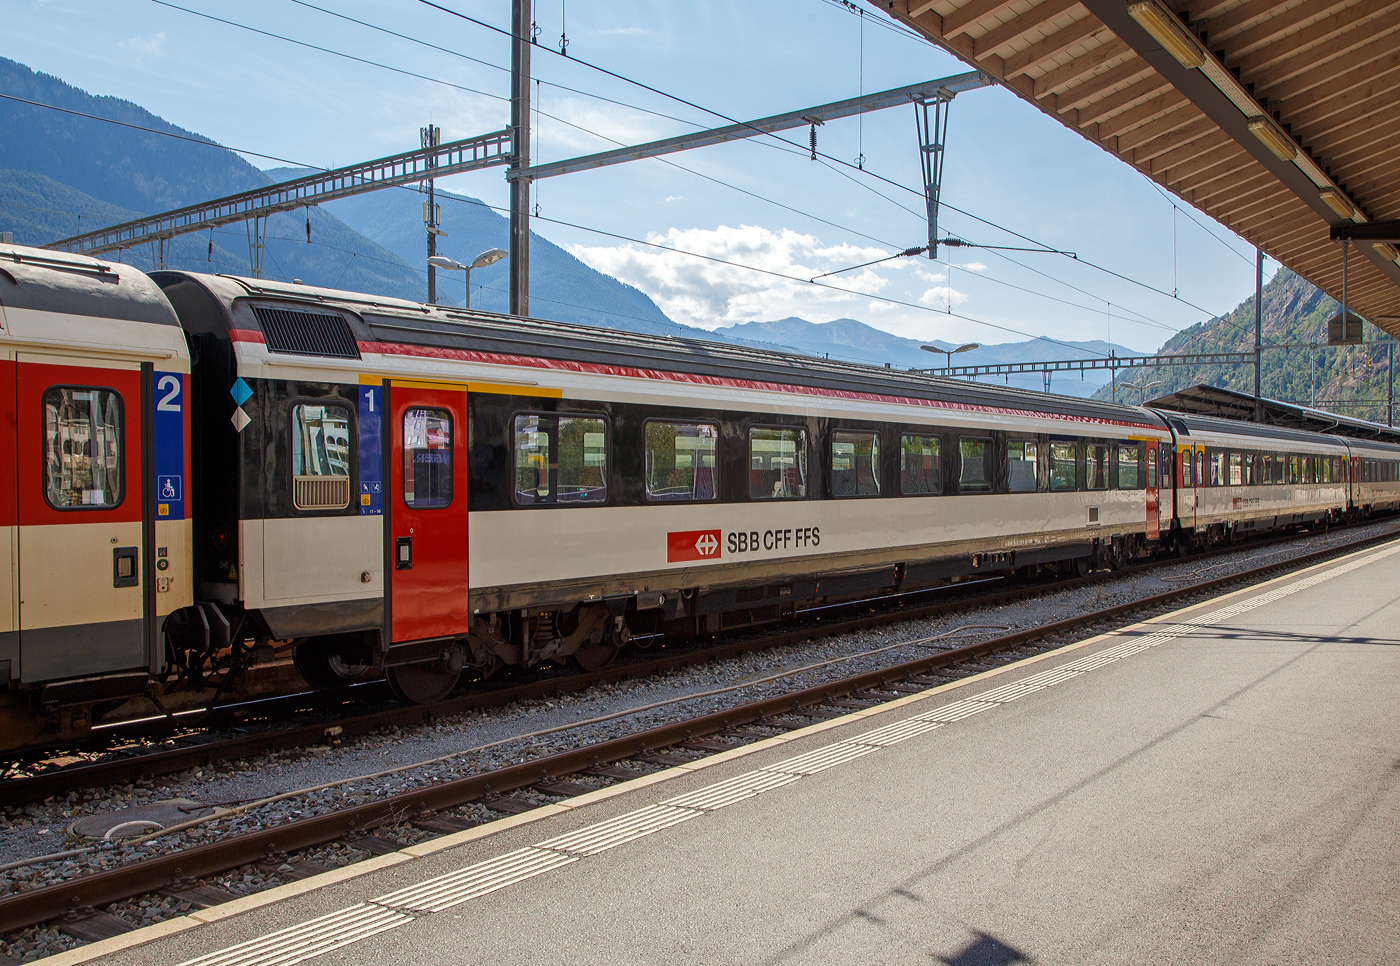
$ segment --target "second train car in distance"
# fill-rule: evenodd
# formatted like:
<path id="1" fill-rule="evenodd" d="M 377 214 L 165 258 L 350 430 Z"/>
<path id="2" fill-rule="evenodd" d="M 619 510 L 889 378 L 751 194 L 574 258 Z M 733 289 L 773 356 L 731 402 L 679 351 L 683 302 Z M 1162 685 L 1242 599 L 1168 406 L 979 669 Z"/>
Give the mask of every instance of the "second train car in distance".
<path id="1" fill-rule="evenodd" d="M 585 668 L 603 667 L 638 630 L 712 631 L 776 618 L 799 603 L 913 588 L 976 574 L 1050 567 L 1076 572 L 1140 554 L 1171 535 L 1173 435 L 1161 417 L 1140 408 L 966 383 L 743 347 L 475 313 L 297 285 L 177 272 L 154 273 L 189 337 L 194 369 L 193 487 L 195 596 L 295 652 L 296 667 L 317 687 L 335 688 L 381 669 L 402 698 L 426 703 L 446 695 L 462 674 L 568 658 Z M 197 650 L 209 640 L 195 607 L 192 621 L 169 627 L 175 649 Z"/>

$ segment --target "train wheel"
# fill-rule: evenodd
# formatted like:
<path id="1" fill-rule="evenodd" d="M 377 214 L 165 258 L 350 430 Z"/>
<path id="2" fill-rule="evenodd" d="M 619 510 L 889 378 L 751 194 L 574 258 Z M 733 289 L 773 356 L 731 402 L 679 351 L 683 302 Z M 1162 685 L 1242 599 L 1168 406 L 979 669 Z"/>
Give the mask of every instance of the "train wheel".
<path id="1" fill-rule="evenodd" d="M 412 665 L 386 669 L 385 676 L 393 692 L 406 703 L 421 704 L 431 704 L 443 699 L 452 691 L 460 679 L 461 671 L 450 670 L 438 664 Z"/>
<path id="2" fill-rule="evenodd" d="M 602 670 L 611 664 L 620 650 L 620 645 L 607 641 L 595 644 L 586 644 L 578 648 L 571 657 L 574 664 L 584 671 L 588 672 Z"/>
<path id="3" fill-rule="evenodd" d="M 348 665 L 340 658 L 334 640 L 312 638 L 298 643 L 293 651 L 293 663 L 299 673 L 314 689 L 331 691 L 347 688 L 367 669 L 361 665 Z"/>

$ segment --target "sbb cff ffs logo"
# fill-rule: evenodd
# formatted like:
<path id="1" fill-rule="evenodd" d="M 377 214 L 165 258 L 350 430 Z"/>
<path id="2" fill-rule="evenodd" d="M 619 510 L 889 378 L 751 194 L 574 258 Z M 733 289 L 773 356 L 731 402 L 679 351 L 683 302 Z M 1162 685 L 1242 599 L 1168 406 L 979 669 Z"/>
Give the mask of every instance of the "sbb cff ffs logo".
<path id="1" fill-rule="evenodd" d="M 667 562 L 682 562 L 696 560 L 718 559 L 721 554 L 721 545 L 722 531 L 717 529 L 691 531 L 671 532 L 667 533 Z"/>

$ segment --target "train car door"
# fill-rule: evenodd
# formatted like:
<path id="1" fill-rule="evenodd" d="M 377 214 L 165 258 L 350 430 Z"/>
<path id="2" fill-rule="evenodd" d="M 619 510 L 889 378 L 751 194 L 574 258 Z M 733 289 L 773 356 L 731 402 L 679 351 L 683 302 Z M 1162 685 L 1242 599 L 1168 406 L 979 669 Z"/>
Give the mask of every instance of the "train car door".
<path id="1" fill-rule="evenodd" d="M 388 409 L 390 436 L 388 476 L 391 482 L 389 519 L 391 643 L 464 635 L 470 626 L 467 606 L 468 576 L 467 427 L 467 387 L 395 382 L 390 386 Z"/>
<path id="2" fill-rule="evenodd" d="M 1159 512 L 1158 447 L 1157 442 L 1149 440 L 1146 445 L 1146 491 L 1145 495 L 1146 509 L 1146 538 L 1150 540 L 1157 539 L 1159 532 Z"/>
<path id="3" fill-rule="evenodd" d="M 8 686 L 11 680 L 19 678 L 20 670 L 17 602 L 18 598 L 16 473 L 0 473 L 0 685 Z M 15 408 L 16 394 L 14 357 L 12 351 L 4 350 L 0 352 L 0 450 L 7 465 L 14 467 L 17 454 Z M 4 328 L 4 310 L 0 306 L 0 328 Z"/>
<path id="4" fill-rule="evenodd" d="M 19 644 L 22 681 L 26 683 L 139 669 L 147 664 L 149 542 L 145 524 L 144 447 L 147 419 L 141 363 L 22 353 L 16 359 L 17 516 L 19 572 Z"/>
<path id="5" fill-rule="evenodd" d="M 1197 469 L 1192 447 L 1188 445 L 1180 448 L 1177 469 L 1178 488 L 1177 513 L 1182 530 L 1188 532 L 1194 531 L 1197 500 Z"/>

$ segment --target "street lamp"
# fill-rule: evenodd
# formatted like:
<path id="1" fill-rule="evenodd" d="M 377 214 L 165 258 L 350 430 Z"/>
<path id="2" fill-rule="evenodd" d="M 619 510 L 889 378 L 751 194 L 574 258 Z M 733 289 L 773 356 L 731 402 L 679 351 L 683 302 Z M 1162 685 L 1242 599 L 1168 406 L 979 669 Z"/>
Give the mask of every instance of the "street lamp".
<path id="1" fill-rule="evenodd" d="M 934 353 L 941 353 L 945 354 L 946 360 L 945 368 L 951 369 L 951 355 L 966 352 L 980 348 L 980 344 L 976 343 L 969 343 L 957 347 L 953 349 L 943 349 L 936 346 L 926 345 L 920 345 L 922 350 Z"/>
<path id="2" fill-rule="evenodd" d="M 1162 381 L 1156 381 L 1145 384 L 1131 383 L 1125 383 L 1125 387 L 1136 388 L 1140 389 L 1140 397 L 1139 406 L 1145 402 L 1146 391 L 1155 387 L 1162 385 Z"/>
<path id="3" fill-rule="evenodd" d="M 466 265 L 444 256 L 433 256 L 428 258 L 428 264 L 440 269 L 452 271 L 464 271 L 466 290 L 465 308 L 470 308 L 470 271 L 488 266 L 508 256 L 509 252 L 499 248 L 494 248 L 481 253 L 470 265 Z"/>

